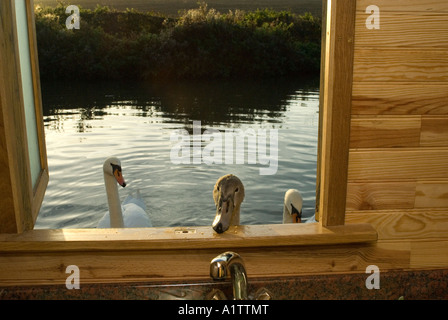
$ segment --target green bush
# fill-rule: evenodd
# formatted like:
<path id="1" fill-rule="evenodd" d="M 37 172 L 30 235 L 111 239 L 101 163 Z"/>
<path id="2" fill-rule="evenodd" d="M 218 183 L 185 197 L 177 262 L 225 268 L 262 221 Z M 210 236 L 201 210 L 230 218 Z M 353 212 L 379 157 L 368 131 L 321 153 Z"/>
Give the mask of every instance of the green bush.
<path id="1" fill-rule="evenodd" d="M 177 18 L 164 17 L 160 14 L 131 10 L 119 11 L 106 7 L 98 6 L 95 10 L 80 9 L 80 29 L 67 30 L 65 23 L 68 16 L 65 12 L 66 4 L 60 3 L 55 7 L 36 7 L 35 12 L 40 71 L 42 79 L 200 79 L 243 77 L 270 77 L 300 75 L 306 73 L 318 73 L 320 64 L 320 50 L 321 22 L 310 14 L 298 15 L 286 11 L 262 10 L 247 12 L 236 10 L 223 14 L 202 4 L 197 9 L 181 12 Z"/>

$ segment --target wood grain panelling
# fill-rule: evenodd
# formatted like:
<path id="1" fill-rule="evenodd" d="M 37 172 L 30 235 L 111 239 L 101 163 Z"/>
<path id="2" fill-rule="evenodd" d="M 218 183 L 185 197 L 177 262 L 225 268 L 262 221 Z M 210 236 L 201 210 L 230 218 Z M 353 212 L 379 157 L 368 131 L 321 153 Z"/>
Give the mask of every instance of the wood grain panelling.
<path id="1" fill-rule="evenodd" d="M 448 148 L 404 148 L 400 149 L 372 149 L 352 150 L 349 154 L 348 180 L 353 182 L 358 181 L 362 182 L 369 181 L 399 181 L 439 179 L 443 179 L 448 180 Z"/>
<path id="2" fill-rule="evenodd" d="M 381 10 L 381 12 L 395 12 L 399 13 L 406 12 L 448 12 L 448 2 L 444 0 L 382 0 L 357 0 L 357 5 L 356 10 L 364 12 L 369 5 L 374 5 L 378 6 Z"/>
<path id="3" fill-rule="evenodd" d="M 433 117 L 427 116 L 422 117 L 421 133 L 421 137 L 420 146 L 448 146 L 448 116 Z"/>
<path id="4" fill-rule="evenodd" d="M 396 209 L 414 209 L 414 202 L 416 186 L 416 182 L 390 182 L 368 183 L 350 183 L 349 181 L 347 191 L 347 201 L 346 208 L 348 211 L 359 210 L 373 210 Z"/>
<path id="5" fill-rule="evenodd" d="M 397 210 L 361 211 L 356 211 L 346 212 L 347 224 L 363 222 L 369 223 L 378 231 L 378 240 L 384 240 L 389 239 L 391 240 L 406 239 L 410 240 L 415 239 L 435 239 L 446 238 L 446 233 L 448 229 L 448 209 L 442 209 L 433 208 L 429 209 Z"/>
<path id="6" fill-rule="evenodd" d="M 420 132 L 421 120 L 420 116 L 409 116 L 407 117 L 359 117 L 351 119 L 350 144 L 350 148 L 367 148 L 390 147 L 415 147 L 419 146 L 420 140 Z"/>
<path id="7" fill-rule="evenodd" d="M 369 222 L 378 230 L 380 239 L 398 239 L 446 237 L 448 230 L 448 2 L 441 0 L 380 0 L 376 1 L 358 0 L 355 27 L 355 42 L 349 162 L 346 222 Z M 365 12 L 369 4 L 379 7 L 379 29 L 368 29 L 365 22 L 372 12 Z"/>
<path id="8" fill-rule="evenodd" d="M 431 181 L 420 180 L 416 181 L 380 182 L 349 182 L 347 192 L 347 202 L 346 207 L 348 211 L 373 210 L 407 209 L 422 208 L 447 208 L 448 212 L 448 181 Z"/>
<path id="9" fill-rule="evenodd" d="M 356 82 L 353 84 L 352 103 L 352 115 L 360 114 L 365 115 L 443 115 L 448 114 L 448 83 L 427 83 L 423 82 L 413 83 L 408 82 L 398 83 L 392 82 L 386 83 Z"/>
<path id="10" fill-rule="evenodd" d="M 350 143 L 350 148 L 376 148 L 399 147 L 448 147 L 448 116 L 353 116 L 351 120 Z"/>
<path id="11" fill-rule="evenodd" d="M 445 268 L 448 264 L 448 241 L 442 241 L 438 241 L 416 242 L 411 242 L 411 250 L 413 253 L 410 260 L 410 268 Z"/>
<path id="12" fill-rule="evenodd" d="M 380 12 L 380 29 L 367 29 L 365 22 L 369 14 L 358 12 L 357 15 L 356 27 L 355 48 L 360 47 L 367 47 L 376 48 L 385 47 L 394 48 L 405 47 L 438 48 L 448 48 L 448 13 L 410 13 L 402 12 L 393 14 Z"/>
<path id="13" fill-rule="evenodd" d="M 448 208 L 448 181 L 443 182 L 426 182 L 418 183 L 416 187 L 415 202 L 415 208 Z"/>
<path id="14" fill-rule="evenodd" d="M 388 48 L 381 48 L 381 50 L 372 49 L 356 48 L 354 54 L 353 78 L 355 82 L 372 81 L 378 81 L 382 82 L 389 81 L 448 81 L 448 51 L 443 49 L 439 50 L 404 49 Z"/>

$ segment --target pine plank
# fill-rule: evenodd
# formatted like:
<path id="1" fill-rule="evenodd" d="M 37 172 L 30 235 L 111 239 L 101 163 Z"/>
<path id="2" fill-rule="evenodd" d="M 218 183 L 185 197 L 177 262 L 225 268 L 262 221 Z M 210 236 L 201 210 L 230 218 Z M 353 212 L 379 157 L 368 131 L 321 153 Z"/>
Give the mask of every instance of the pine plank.
<path id="1" fill-rule="evenodd" d="M 359 181 L 359 182 L 366 181 L 396 181 L 411 180 L 448 179 L 448 148 L 397 148 L 395 149 L 369 149 L 351 150 L 349 156 L 348 180 L 352 182 Z"/>
<path id="2" fill-rule="evenodd" d="M 418 269 L 441 268 L 445 268 L 448 264 L 448 241 L 423 241 L 421 242 L 412 242 L 411 247 L 410 268 Z"/>
<path id="3" fill-rule="evenodd" d="M 352 115 L 358 114 L 363 115 L 448 115 L 448 83 L 432 83 L 420 82 L 416 83 L 408 82 L 392 82 L 386 83 L 364 82 L 354 82 L 353 86 L 352 103 Z"/>
<path id="4" fill-rule="evenodd" d="M 380 13 L 380 29 L 368 29 L 366 26 L 366 20 L 369 14 L 362 12 L 358 12 L 356 18 L 356 27 L 355 48 L 374 48 L 389 47 L 398 48 L 402 47 L 423 48 L 448 48 L 448 12 L 444 13 L 416 13 L 412 12 Z"/>
<path id="5" fill-rule="evenodd" d="M 403 116 L 385 117 L 352 117 L 351 121 L 350 138 L 350 148 L 359 148 L 404 147 L 417 147 L 420 143 L 420 132 L 421 120 L 420 116 Z"/>
<path id="6" fill-rule="evenodd" d="M 444 0 L 396 0 L 392 1 L 388 0 L 376 0 L 373 2 L 370 0 L 357 0 L 357 11 L 365 12 L 367 7 L 373 4 L 379 7 L 381 12 L 448 12 L 448 3 Z"/>
<path id="7" fill-rule="evenodd" d="M 346 221 L 348 224 L 353 223 L 369 223 L 378 231 L 378 240 L 411 240 L 444 239 L 448 239 L 448 208 L 429 208 L 431 209 L 392 210 L 350 211 L 346 213 Z"/>
<path id="8" fill-rule="evenodd" d="M 425 147 L 436 146 L 448 146 L 448 116 L 423 116 L 422 119 L 421 130 L 421 134 L 420 145 Z"/>
<path id="9" fill-rule="evenodd" d="M 419 182 L 416 187 L 415 202 L 415 208 L 448 208 L 448 180 L 443 182 Z"/>
<path id="10" fill-rule="evenodd" d="M 347 200 L 346 211 L 365 210 L 406 209 L 414 209 L 416 182 L 390 182 L 368 183 L 355 183 L 349 182 L 347 190 Z"/>
<path id="11" fill-rule="evenodd" d="M 429 50 L 386 48 L 380 50 L 360 48 L 355 48 L 354 55 L 353 80 L 356 82 L 370 81 L 369 82 L 375 81 L 382 82 L 387 81 L 391 82 L 408 81 L 430 81 L 437 82 L 448 81 L 448 50 Z"/>

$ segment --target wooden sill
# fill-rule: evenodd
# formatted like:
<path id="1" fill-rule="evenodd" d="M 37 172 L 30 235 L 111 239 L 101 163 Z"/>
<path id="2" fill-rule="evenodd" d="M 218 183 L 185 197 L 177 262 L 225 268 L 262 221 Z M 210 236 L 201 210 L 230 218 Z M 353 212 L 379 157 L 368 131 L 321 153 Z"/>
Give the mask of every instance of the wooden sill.
<path id="1" fill-rule="evenodd" d="M 210 226 L 190 227 L 109 229 L 68 229 L 34 230 L 18 234 L 0 234 L 0 252 L 31 252 L 92 251 L 190 249 L 263 247 L 324 245 L 372 242 L 377 240 L 377 231 L 369 224 L 352 224 L 328 227 L 324 227 L 319 223 L 311 223 L 307 224 L 280 224 L 258 225 L 244 225 L 232 227 L 223 234 L 216 234 Z"/>

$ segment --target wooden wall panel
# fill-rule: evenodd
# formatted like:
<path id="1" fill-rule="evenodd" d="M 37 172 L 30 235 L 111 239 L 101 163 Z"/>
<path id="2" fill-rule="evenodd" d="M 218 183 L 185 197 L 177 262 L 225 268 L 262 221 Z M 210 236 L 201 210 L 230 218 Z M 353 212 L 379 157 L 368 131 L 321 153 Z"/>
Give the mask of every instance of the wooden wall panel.
<path id="1" fill-rule="evenodd" d="M 446 49 L 440 50 L 429 50 L 413 49 L 381 48 L 381 50 L 362 48 L 356 48 L 354 54 L 354 59 L 353 76 L 354 82 L 373 81 L 378 81 L 383 82 L 388 81 L 392 82 L 397 81 L 448 81 L 448 52 Z"/>
<path id="2" fill-rule="evenodd" d="M 352 105 L 347 202 L 347 222 L 361 221 L 371 223 L 379 228 L 382 240 L 411 237 L 443 237 L 448 230 L 448 41 L 448 2 L 441 0 L 380 0 L 376 1 L 358 0 L 355 27 L 355 42 Z M 365 9 L 371 5 L 375 5 L 380 9 L 379 29 L 367 29 L 365 20 L 372 14 Z"/>
<path id="3" fill-rule="evenodd" d="M 431 146 L 440 146 L 444 147 L 448 146 L 448 116 L 433 117 L 427 116 L 422 117 L 420 145 L 428 147 Z"/>
<path id="4" fill-rule="evenodd" d="M 414 209 L 414 202 L 416 186 L 416 182 L 390 182 L 364 183 L 348 182 L 346 210 L 348 211 L 361 210 L 373 210 L 396 209 Z"/>
<path id="5" fill-rule="evenodd" d="M 420 133 L 421 119 L 419 116 L 397 117 L 398 116 L 392 117 L 357 117 L 351 119 L 350 144 L 350 148 L 375 148 L 398 147 L 416 147 L 420 145 Z"/>
<path id="6" fill-rule="evenodd" d="M 448 181 L 444 181 L 442 182 L 424 182 L 418 183 L 416 187 L 415 200 L 415 208 L 448 208 Z"/>
<path id="7" fill-rule="evenodd" d="M 351 120 L 350 143 L 350 148 L 384 148 L 407 147 L 448 147 L 448 116 L 353 116 Z"/>
<path id="8" fill-rule="evenodd" d="M 407 47 L 438 48 L 448 48 L 448 26 L 447 21 L 448 17 L 448 13 L 421 13 L 397 12 L 392 14 L 382 12 L 380 7 L 380 29 L 371 30 L 366 28 L 366 20 L 369 15 L 364 12 L 357 12 L 355 47 L 372 47 L 376 48 L 387 47 L 392 48 Z"/>
<path id="9" fill-rule="evenodd" d="M 370 5 L 374 4 L 380 8 L 382 12 L 394 12 L 398 13 L 407 12 L 448 12 L 448 2 L 444 0 L 382 0 L 357 0 L 357 11 L 361 11 L 364 12 L 366 8 Z"/>
<path id="10" fill-rule="evenodd" d="M 352 115 L 448 115 L 448 82 L 444 83 L 431 83 L 419 82 L 415 83 L 409 82 L 378 83 L 366 82 L 355 82 L 353 85 L 352 100 Z"/>
<path id="11" fill-rule="evenodd" d="M 445 268 L 448 264 L 448 241 L 442 241 L 437 241 L 415 242 L 411 242 L 411 247 L 410 249 L 412 252 L 410 260 L 410 268 L 424 269 L 431 268 Z"/>
<path id="12" fill-rule="evenodd" d="M 436 179 L 441 180 L 448 180 L 448 148 L 403 148 L 399 149 L 370 149 L 354 150 L 350 151 L 349 157 L 348 180 L 353 182 L 358 181 L 364 182 L 367 181 L 389 181 L 424 180 Z"/>
<path id="13" fill-rule="evenodd" d="M 346 205 L 347 211 L 357 211 L 403 209 L 401 210 L 428 208 L 444 208 L 448 211 L 448 181 L 431 181 L 419 180 L 417 181 L 377 182 L 349 182 L 347 190 L 347 201 Z"/>
<path id="14" fill-rule="evenodd" d="M 378 240 L 395 240 L 404 239 L 409 240 L 426 239 L 446 239 L 446 230 L 448 230 L 448 208 L 440 209 L 432 208 L 430 209 L 394 210 L 351 211 L 346 213 L 346 221 L 348 224 L 355 223 L 369 223 L 378 231 Z"/>

